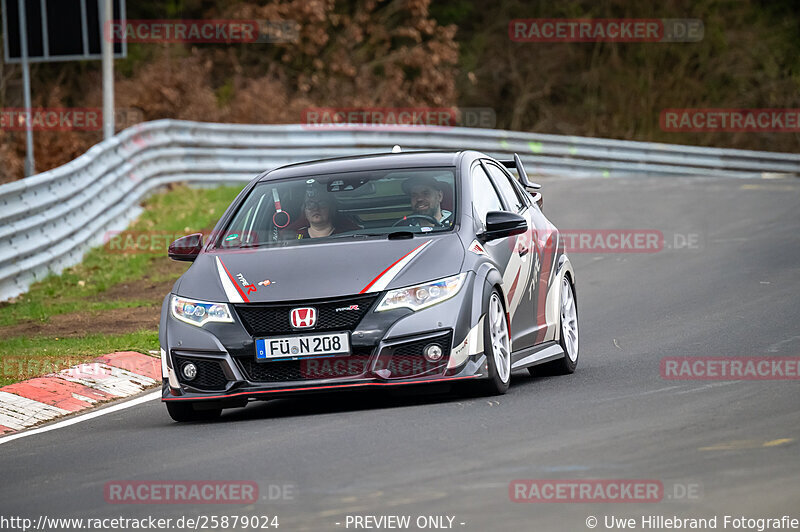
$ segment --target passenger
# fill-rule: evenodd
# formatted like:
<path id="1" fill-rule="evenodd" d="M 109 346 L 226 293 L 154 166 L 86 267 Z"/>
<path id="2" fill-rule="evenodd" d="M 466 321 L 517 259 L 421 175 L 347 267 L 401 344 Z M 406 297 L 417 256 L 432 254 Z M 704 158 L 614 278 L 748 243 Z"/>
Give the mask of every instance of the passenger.
<path id="1" fill-rule="evenodd" d="M 309 224 L 308 226 L 301 228 L 297 231 L 297 238 L 301 239 L 326 237 L 339 232 L 333 222 L 338 212 L 335 199 L 329 192 L 315 189 L 309 189 L 303 203 L 303 212 Z"/>

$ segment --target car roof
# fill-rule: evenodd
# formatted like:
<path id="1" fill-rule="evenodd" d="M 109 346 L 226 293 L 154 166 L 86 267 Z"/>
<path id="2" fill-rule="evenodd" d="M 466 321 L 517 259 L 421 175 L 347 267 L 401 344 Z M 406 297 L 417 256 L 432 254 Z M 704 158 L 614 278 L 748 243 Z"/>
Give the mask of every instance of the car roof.
<path id="1" fill-rule="evenodd" d="M 464 151 L 414 151 L 401 153 L 384 153 L 342 157 L 304 162 L 287 165 L 270 171 L 263 175 L 258 181 L 266 181 L 276 179 L 356 171 L 422 167 L 432 167 L 455 166 Z"/>

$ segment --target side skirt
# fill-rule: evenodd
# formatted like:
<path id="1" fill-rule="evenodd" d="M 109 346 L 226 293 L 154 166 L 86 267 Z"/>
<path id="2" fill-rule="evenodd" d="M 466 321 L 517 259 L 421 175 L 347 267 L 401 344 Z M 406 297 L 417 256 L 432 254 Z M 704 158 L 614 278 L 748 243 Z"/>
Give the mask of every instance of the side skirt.
<path id="1" fill-rule="evenodd" d="M 550 341 L 512 353 L 512 358 L 516 359 L 512 364 L 512 370 L 528 367 L 548 362 L 559 359 L 565 356 L 565 352 L 558 342 Z"/>

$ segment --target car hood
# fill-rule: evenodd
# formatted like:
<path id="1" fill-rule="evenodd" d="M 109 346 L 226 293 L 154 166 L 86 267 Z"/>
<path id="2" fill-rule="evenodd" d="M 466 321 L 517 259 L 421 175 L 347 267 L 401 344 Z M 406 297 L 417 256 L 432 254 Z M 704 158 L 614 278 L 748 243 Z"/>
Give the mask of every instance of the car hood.
<path id="1" fill-rule="evenodd" d="M 216 251 L 200 254 L 190 268 L 175 285 L 175 292 L 184 297 L 209 301 L 246 302 L 271 302 L 326 298 L 374 292 L 420 283 L 460 273 L 466 251 L 456 233 L 429 237 L 398 240 L 350 240 L 257 249 Z"/>

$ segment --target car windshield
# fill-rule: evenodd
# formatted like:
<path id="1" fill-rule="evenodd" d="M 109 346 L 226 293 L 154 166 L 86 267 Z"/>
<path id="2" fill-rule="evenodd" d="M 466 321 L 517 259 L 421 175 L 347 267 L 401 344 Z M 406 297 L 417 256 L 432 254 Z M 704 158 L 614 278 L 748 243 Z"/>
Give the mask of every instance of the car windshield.
<path id="1" fill-rule="evenodd" d="M 456 219 L 455 194 L 455 169 L 450 167 L 382 170 L 306 176 L 289 179 L 261 182 L 254 187 L 218 240 L 218 247 L 234 248 L 297 244 L 347 238 L 381 237 L 400 232 L 425 234 L 451 230 Z"/>

